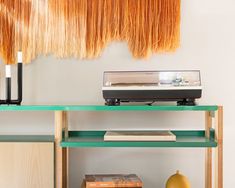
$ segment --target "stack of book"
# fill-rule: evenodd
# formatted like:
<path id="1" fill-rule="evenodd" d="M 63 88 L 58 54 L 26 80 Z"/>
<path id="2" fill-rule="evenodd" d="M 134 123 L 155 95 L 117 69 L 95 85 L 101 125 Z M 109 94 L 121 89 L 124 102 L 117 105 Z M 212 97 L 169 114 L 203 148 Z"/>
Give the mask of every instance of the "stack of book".
<path id="1" fill-rule="evenodd" d="M 176 136 L 170 131 L 107 131 L 105 135 L 104 136 L 104 141 L 176 141 Z"/>
<path id="2" fill-rule="evenodd" d="M 84 188 L 115 188 L 119 187 L 120 188 L 142 188 L 143 186 L 143 184 L 141 180 L 137 175 L 133 174 L 105 174 L 107 175 L 101 174 L 97 174 L 95 175 L 85 175 L 85 178 L 81 187 Z"/>

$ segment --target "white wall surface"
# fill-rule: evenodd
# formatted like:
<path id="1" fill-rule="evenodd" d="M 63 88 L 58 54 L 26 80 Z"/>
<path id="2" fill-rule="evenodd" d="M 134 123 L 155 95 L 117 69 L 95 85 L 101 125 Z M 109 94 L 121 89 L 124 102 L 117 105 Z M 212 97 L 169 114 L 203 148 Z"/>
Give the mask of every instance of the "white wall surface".
<path id="1" fill-rule="evenodd" d="M 203 96 L 198 102 L 202 104 L 216 104 L 224 106 L 224 188 L 231 188 L 235 183 L 234 173 L 235 167 L 234 161 L 235 157 L 234 137 L 235 127 L 234 123 L 235 93 L 234 74 L 235 64 L 235 21 L 234 0 L 182 0 L 182 27 L 181 46 L 176 53 L 156 55 L 147 60 L 136 60 L 132 58 L 125 43 L 114 43 L 108 47 L 100 58 L 93 60 L 79 60 L 73 59 L 59 60 L 53 57 L 40 57 L 31 64 L 24 67 L 24 91 L 23 104 L 104 104 L 101 90 L 102 82 L 102 74 L 104 70 L 131 70 L 200 69 L 203 83 Z M 71 149 L 70 164 L 70 178 L 71 188 L 78 188 L 85 173 L 137 173 L 143 180 L 146 188 L 163 188 L 168 177 L 178 169 L 190 179 L 193 188 L 200 188 L 204 186 L 204 149 L 160 149 L 118 148 L 94 149 Z M 188 112 L 130 112 L 126 113 L 116 112 L 73 112 L 69 119 L 71 129 L 155 129 L 167 129 L 171 128 L 180 129 L 204 129 L 204 114 Z M 54 129 L 53 124 L 53 112 L 0 112 L 0 134 L 7 134 L 52 134 Z M 1 87 L 1 98 L 4 97 L 4 68 L 1 62 Z"/>

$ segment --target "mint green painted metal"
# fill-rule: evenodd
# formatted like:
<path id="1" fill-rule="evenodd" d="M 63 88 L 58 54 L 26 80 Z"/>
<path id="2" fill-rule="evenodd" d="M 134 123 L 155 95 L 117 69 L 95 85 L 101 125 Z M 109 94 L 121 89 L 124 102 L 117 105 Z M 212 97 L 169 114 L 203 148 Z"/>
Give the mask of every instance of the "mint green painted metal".
<path id="1" fill-rule="evenodd" d="M 219 107 L 215 105 L 199 106 L 173 106 L 175 105 L 169 106 L 160 106 L 156 105 L 150 106 L 146 105 L 140 106 L 131 105 L 127 106 L 115 106 L 95 105 L 30 105 L 26 106 L 22 105 L 23 106 L 0 106 L 0 111 L 216 111 Z"/>
<path id="2" fill-rule="evenodd" d="M 205 132 L 204 130 L 196 131 L 172 131 L 176 136 L 177 137 L 176 142 L 171 142 L 167 141 L 161 142 L 128 142 L 124 141 L 112 142 L 105 142 L 103 139 L 105 132 L 106 131 L 71 131 L 69 132 L 69 136 L 67 139 L 63 138 L 61 144 L 62 147 L 216 147 L 217 143 L 214 138 L 214 131 L 215 130 L 211 129 L 211 135 L 210 139 L 206 138 L 205 136 Z"/>
<path id="3" fill-rule="evenodd" d="M 54 136 L 50 135 L 0 135 L 0 142 L 54 142 Z"/>

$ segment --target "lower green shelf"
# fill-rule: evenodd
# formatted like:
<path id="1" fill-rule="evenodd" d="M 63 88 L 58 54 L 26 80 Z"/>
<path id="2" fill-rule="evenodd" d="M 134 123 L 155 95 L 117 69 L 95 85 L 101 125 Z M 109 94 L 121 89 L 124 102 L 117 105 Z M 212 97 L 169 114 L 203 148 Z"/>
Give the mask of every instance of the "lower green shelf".
<path id="1" fill-rule="evenodd" d="M 61 142 L 61 147 L 216 147 L 217 145 L 217 141 L 216 143 L 214 135 L 214 131 L 212 128 L 210 131 L 210 139 L 206 138 L 205 135 L 205 131 L 203 130 L 191 131 L 172 131 L 176 136 L 176 141 L 174 142 L 165 141 L 161 142 L 151 141 L 152 142 L 146 141 L 140 141 L 129 142 L 127 141 L 120 141 L 116 142 L 112 141 L 104 141 L 103 138 L 106 131 L 69 131 L 69 135 L 68 138 L 63 138 Z"/>

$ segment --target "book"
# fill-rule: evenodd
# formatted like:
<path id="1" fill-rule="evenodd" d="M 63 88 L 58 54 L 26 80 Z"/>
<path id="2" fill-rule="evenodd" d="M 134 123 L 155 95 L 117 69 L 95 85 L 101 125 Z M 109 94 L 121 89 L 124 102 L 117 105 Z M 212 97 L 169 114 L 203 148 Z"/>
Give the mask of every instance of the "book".
<path id="1" fill-rule="evenodd" d="M 143 185 L 142 181 L 140 179 L 137 175 L 133 174 L 97 174 L 93 175 L 85 175 L 85 180 L 86 188 L 113 188 L 117 187 L 121 188 L 129 188 L 127 187 L 136 188 L 141 188 Z"/>
<path id="2" fill-rule="evenodd" d="M 107 131 L 104 136 L 104 141 L 176 141 L 176 136 L 170 131 Z"/>

